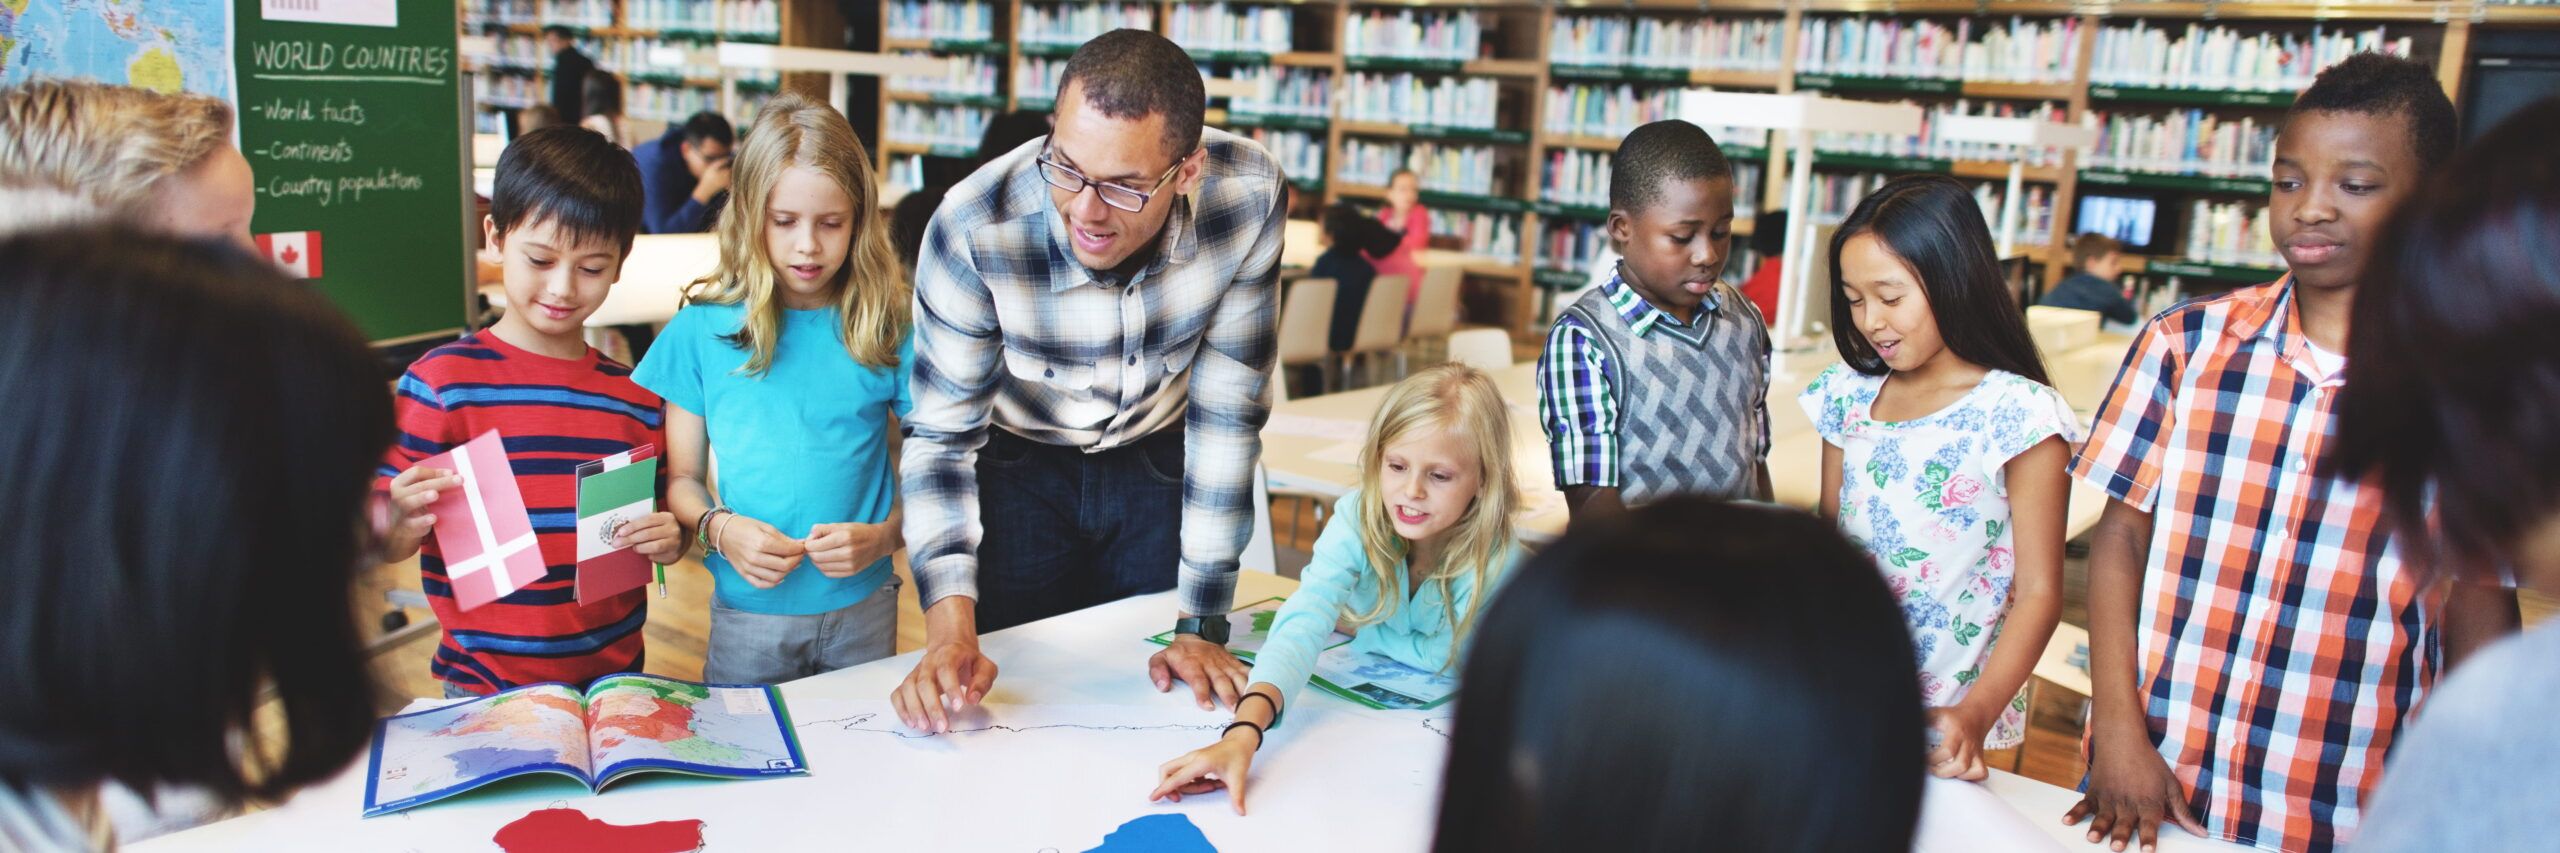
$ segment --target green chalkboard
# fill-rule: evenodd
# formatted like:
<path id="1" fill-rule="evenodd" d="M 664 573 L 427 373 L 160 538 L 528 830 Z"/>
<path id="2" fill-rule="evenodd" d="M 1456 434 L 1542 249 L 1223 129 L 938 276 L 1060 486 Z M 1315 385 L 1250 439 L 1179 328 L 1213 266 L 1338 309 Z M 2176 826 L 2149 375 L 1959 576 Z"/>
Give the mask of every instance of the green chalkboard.
<path id="1" fill-rule="evenodd" d="M 465 228 L 472 208 L 465 176 L 468 139 L 463 118 L 455 3 L 378 0 L 231 0 L 240 144 L 256 175 L 258 196 L 253 228 L 270 254 L 291 267 L 318 259 L 311 282 L 349 312 L 372 340 L 392 343 L 462 328 L 472 272 Z"/>

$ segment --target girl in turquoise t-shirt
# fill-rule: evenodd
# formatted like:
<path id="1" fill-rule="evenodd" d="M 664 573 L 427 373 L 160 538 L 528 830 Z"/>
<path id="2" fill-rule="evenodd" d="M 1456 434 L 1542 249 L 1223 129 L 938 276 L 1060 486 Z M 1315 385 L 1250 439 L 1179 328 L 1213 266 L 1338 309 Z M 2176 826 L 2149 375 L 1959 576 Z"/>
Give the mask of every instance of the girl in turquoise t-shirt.
<path id="1" fill-rule="evenodd" d="M 720 265 L 688 289 L 686 303 L 637 366 L 633 379 L 665 400 L 669 504 L 706 545 L 715 591 L 703 678 L 716 683 L 775 683 L 885 658 L 894 652 L 896 588 L 890 557 L 902 544 L 888 440 L 893 417 L 904 417 L 911 405 L 903 366 L 911 356 L 909 292 L 879 215 L 870 159 L 843 116 L 823 105 L 785 94 L 765 106 L 737 156 L 731 201 L 719 218 Z"/>
<path id="2" fill-rule="evenodd" d="M 1340 622 L 1358 626 L 1350 650 L 1384 656 L 1407 666 L 1454 677 L 1458 655 L 1486 601 L 1520 558 L 1511 519 L 1521 500 L 1513 475 L 1507 407 L 1489 376 L 1454 362 L 1417 373 L 1392 387 L 1372 420 L 1360 458 L 1361 488 L 1343 497 L 1323 532 L 1297 589 L 1282 606 L 1256 659 L 1233 722 L 1218 741 L 1163 764 L 1151 800 L 1229 789 L 1236 813 L 1245 813 L 1245 783 L 1253 756 L 1309 677 L 1325 642 Z"/>

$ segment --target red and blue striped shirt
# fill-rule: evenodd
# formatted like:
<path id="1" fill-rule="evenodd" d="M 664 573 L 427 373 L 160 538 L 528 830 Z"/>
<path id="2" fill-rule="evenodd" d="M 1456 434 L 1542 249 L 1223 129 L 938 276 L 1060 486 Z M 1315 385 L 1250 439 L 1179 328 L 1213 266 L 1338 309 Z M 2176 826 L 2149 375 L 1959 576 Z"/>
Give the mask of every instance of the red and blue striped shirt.
<path id="1" fill-rule="evenodd" d="M 589 349 L 582 358 L 566 360 L 529 353 L 484 330 L 430 351 L 410 366 L 395 388 L 396 439 L 379 471 L 378 488 L 386 489 L 396 474 L 491 429 L 499 431 L 549 572 L 540 581 L 466 613 L 456 603 L 432 534 L 419 554 L 423 589 L 444 630 L 431 670 L 442 681 L 481 695 L 540 681 L 582 685 L 599 676 L 642 668 L 646 596 L 637 589 L 585 607 L 575 599 L 577 465 L 662 440 L 661 399 L 631 381 L 629 369 Z"/>

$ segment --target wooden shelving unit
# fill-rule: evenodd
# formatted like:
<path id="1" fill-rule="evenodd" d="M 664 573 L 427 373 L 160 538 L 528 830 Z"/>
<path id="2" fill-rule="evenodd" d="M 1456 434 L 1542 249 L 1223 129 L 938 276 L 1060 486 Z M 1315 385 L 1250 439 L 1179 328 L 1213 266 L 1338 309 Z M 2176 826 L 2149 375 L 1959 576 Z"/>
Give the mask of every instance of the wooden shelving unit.
<path id="1" fill-rule="evenodd" d="M 1346 139 L 1492 146 L 1500 152 L 1494 194 L 1425 193 L 1427 206 L 1516 217 L 1520 256 L 1467 264 L 1476 288 L 1507 293 L 1499 316 L 1477 316 L 1531 335 L 1538 287 L 1560 284 L 1568 277 L 1533 267 L 1543 223 L 1605 220 L 1606 211 L 1539 198 L 1550 151 L 1614 152 L 1616 137 L 1546 131 L 1544 96 L 1549 87 L 1574 83 L 1783 92 L 1819 90 L 1847 97 L 1940 103 L 1954 99 L 2057 103 L 2070 121 L 2098 110 L 2147 112 L 2196 108 L 2268 115 L 2289 105 L 2293 92 L 2207 91 L 2090 84 L 2098 28 L 2121 18 L 2309 27 L 2324 22 L 2380 22 L 2417 35 L 2419 54 L 2433 58 L 2449 91 L 2458 91 L 2470 28 L 2477 26 L 2560 26 L 2560 7 L 2509 6 L 2468 0 L 2449 2 L 2262 3 L 2240 2 L 2001 2 L 1982 0 L 1557 0 L 1553 2 L 1390 2 L 1386 0 L 1246 0 L 1246 8 L 1286 8 L 1291 25 L 1289 50 L 1194 50 L 1215 75 L 1268 67 L 1328 74 L 1336 94 L 1331 116 L 1279 115 L 1234 108 L 1214 98 L 1209 123 L 1244 133 L 1303 133 L 1323 150 L 1320 174 L 1291 176 L 1291 183 L 1321 202 L 1383 199 L 1384 188 L 1345 179 L 1338 163 Z M 1797 73 L 1807 15 L 1961 18 L 2004 23 L 2008 18 L 2079 19 L 2077 59 L 2067 81 L 2031 82 Z M 1739 71 L 1640 64 L 1559 63 L 1548 41 L 1558 15 L 1606 15 L 1663 19 L 1756 18 L 1780 21 L 1784 35 L 1782 71 Z M 1339 87 L 1356 70 L 1493 80 L 1504 95 L 1498 131 L 1410 122 L 1351 121 L 1340 117 Z M 2051 188 L 2055 225 L 2019 251 L 2052 282 L 2065 272 L 2070 221 L 2081 188 L 2119 188 L 2209 198 L 2264 197 L 2264 176 L 2162 175 L 2087 167 L 2074 155 L 2023 171 L 2029 184 Z M 1053 92 L 1032 90 L 1022 75 L 1024 59 L 1063 60 L 1073 47 L 1058 43 L 1023 44 L 1017 36 L 1024 4 L 1058 4 L 1061 0 L 992 0 L 996 32 L 983 41 L 886 40 L 888 49 L 980 54 L 1005 64 L 997 97 L 959 98 L 883 90 L 883 116 L 889 102 L 1047 111 Z M 1348 54 L 1346 22 L 1354 12 L 1477 12 L 1488 16 L 1483 48 L 1475 58 L 1416 59 Z M 2007 162 L 1817 153 L 1818 169 L 1942 173 L 1974 182 L 2005 182 Z M 1760 209 L 1775 209 L 1782 199 L 1786 140 L 1772 138 L 1768 148 L 1728 145 L 1728 157 L 1764 168 Z M 2201 280 L 2246 280 L 2264 270 L 2160 259 L 2154 270 Z M 895 143 L 882 145 L 882 158 L 955 153 L 948 147 Z M 1169 31 L 1179 2 L 1148 2 L 1157 31 Z"/>
<path id="2" fill-rule="evenodd" d="M 588 19 L 555 19 L 549 16 L 550 3 L 537 4 L 535 20 L 516 20 L 497 14 L 497 0 L 463 0 L 462 34 L 518 39 L 538 39 L 545 27 L 557 23 L 600 48 L 589 52 L 600 69 L 616 74 L 624 86 L 625 123 L 635 141 L 656 137 L 651 128 L 682 121 L 690 109 L 653 111 L 637 103 L 634 90 L 644 86 L 699 93 L 702 108 L 720 108 L 721 80 L 715 75 L 691 75 L 667 70 L 650 62 L 615 62 L 618 49 L 636 50 L 640 42 L 683 42 L 705 48 L 722 41 L 840 48 L 844 23 L 833 3 L 792 0 L 771 4 L 775 18 L 760 23 L 741 20 L 747 5 L 739 0 L 692 0 L 685 8 L 701 12 L 693 26 L 639 26 L 629 0 L 608 0 L 599 7 L 610 14 L 608 25 Z M 551 58 L 537 49 L 533 59 L 466 55 L 463 65 L 477 92 L 489 77 L 528 78 L 526 97 L 478 97 L 480 112 L 509 111 L 548 101 Z M 731 122 L 743 125 L 767 96 L 785 89 L 823 99 L 829 89 L 822 75 L 785 75 L 777 80 L 748 77 L 739 80 L 740 103 L 724 105 Z"/>

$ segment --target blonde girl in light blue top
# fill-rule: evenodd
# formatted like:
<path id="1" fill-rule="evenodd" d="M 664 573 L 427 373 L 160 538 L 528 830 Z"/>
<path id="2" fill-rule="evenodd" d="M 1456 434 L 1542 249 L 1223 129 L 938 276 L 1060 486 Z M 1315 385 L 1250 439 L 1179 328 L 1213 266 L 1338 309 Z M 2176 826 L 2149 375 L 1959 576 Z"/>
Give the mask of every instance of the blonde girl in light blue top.
<path id="1" fill-rule="evenodd" d="M 1352 652 L 1378 654 L 1427 672 L 1452 674 L 1478 613 L 1520 557 L 1511 519 L 1521 500 L 1512 470 L 1511 431 L 1505 405 L 1489 376 L 1468 366 L 1449 364 L 1423 370 L 1392 387 L 1371 422 L 1360 458 L 1361 487 L 1339 499 L 1297 589 L 1280 609 L 1248 679 L 1249 693 L 1238 701 L 1235 721 L 1217 742 L 1163 764 L 1151 801 L 1229 789 L 1236 813 L 1245 814 L 1245 783 L 1254 754 L 1308 679 L 1315 659 L 1338 624 L 1353 628 Z"/>

